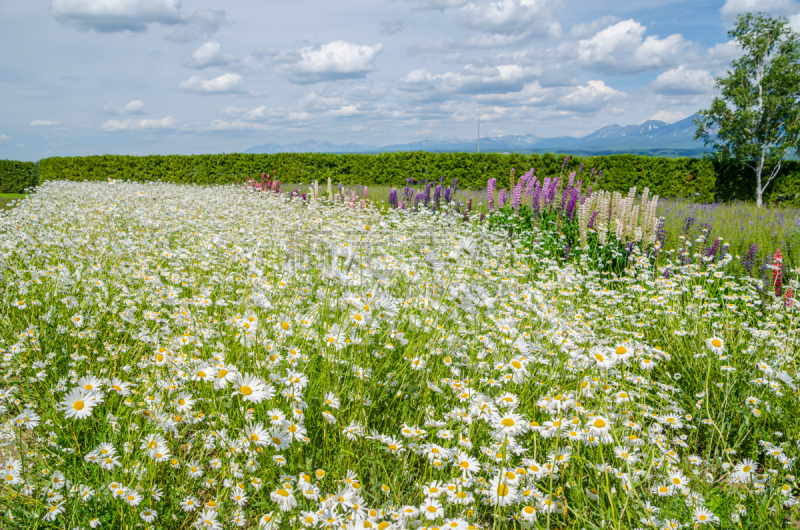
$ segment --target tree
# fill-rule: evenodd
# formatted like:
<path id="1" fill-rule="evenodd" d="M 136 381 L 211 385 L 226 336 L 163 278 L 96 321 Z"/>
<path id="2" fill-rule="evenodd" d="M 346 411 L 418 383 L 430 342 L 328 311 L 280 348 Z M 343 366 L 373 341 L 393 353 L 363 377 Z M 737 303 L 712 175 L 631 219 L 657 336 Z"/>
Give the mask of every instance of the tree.
<path id="1" fill-rule="evenodd" d="M 773 18 L 759 14 L 748 13 L 737 17 L 736 25 L 727 35 L 736 41 L 744 53 L 740 58 L 733 61 L 727 77 L 718 77 L 715 84 L 722 94 L 714 99 L 709 110 L 699 111 L 700 117 L 694 121 L 698 128 L 694 139 L 702 138 L 706 145 L 712 144 L 719 159 L 737 161 L 755 172 L 757 206 L 762 207 L 764 191 L 779 173 L 783 159 L 799 146 L 800 138 L 800 36 L 790 29 L 784 17 Z"/>

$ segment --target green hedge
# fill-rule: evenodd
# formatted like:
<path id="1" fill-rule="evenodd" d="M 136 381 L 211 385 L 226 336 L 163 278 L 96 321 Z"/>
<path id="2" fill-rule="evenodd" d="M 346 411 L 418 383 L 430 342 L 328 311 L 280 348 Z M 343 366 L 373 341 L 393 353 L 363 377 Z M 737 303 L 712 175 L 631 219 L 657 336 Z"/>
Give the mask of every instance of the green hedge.
<path id="1" fill-rule="evenodd" d="M 38 163 L 7 160 L 0 160 L 0 193 L 22 193 L 25 189 L 36 185 L 40 182 L 38 172 L 39 167 Z"/>
<path id="2" fill-rule="evenodd" d="M 108 155 L 84 157 L 53 157 L 34 163 L 0 161 L 0 183 L 4 192 L 20 191 L 33 183 L 56 179 L 79 180 L 105 180 L 110 178 L 140 181 L 158 181 L 206 184 L 238 183 L 250 178 L 259 178 L 263 170 L 284 182 L 303 183 L 317 179 L 322 183 L 329 176 L 337 183 L 403 186 L 409 177 L 418 180 L 458 177 L 461 188 L 483 188 L 489 178 L 497 178 L 499 187 L 508 187 L 511 168 L 515 169 L 517 177 L 533 166 L 540 177 L 559 175 L 565 155 L 533 154 L 400 152 L 376 154 L 328 154 L 306 153 L 141 156 Z M 642 189 L 646 186 L 661 197 L 687 197 L 699 202 L 736 199 L 752 199 L 755 195 L 752 175 L 734 165 L 693 158 L 668 158 L 631 155 L 612 155 L 589 157 L 571 157 L 566 171 L 577 170 L 583 162 L 585 181 L 592 168 L 603 171 L 602 188 L 625 192 L 632 186 Z M 779 176 L 769 187 L 766 200 L 782 199 L 800 205 L 800 162 L 786 162 Z"/>

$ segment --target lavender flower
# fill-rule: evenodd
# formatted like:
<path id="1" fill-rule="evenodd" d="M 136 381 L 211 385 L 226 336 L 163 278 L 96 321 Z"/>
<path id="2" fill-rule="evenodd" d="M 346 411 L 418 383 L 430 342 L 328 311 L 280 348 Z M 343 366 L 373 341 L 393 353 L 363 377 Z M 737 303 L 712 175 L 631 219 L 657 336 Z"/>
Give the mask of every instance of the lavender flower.
<path id="1" fill-rule="evenodd" d="M 487 183 L 487 207 L 489 212 L 493 212 L 495 203 L 494 202 L 494 197 L 496 182 L 496 178 L 491 178 Z"/>
<path id="2" fill-rule="evenodd" d="M 389 193 L 388 201 L 390 206 L 395 209 L 398 208 L 398 194 L 396 189 L 392 188 Z"/>

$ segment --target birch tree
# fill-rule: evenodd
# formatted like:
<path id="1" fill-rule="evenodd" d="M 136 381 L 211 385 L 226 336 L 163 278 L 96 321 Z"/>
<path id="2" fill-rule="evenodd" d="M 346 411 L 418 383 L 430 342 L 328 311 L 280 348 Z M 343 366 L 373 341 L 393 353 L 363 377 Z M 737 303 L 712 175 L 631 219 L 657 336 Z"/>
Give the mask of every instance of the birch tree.
<path id="1" fill-rule="evenodd" d="M 722 160 L 734 160 L 753 170 L 755 174 L 755 186 L 757 206 L 762 207 L 764 192 L 777 175 L 785 158 L 798 149 L 800 138 L 800 37 L 791 29 L 783 17 L 774 18 L 758 14 L 747 13 L 739 16 L 728 36 L 737 43 L 744 54 L 733 62 L 727 76 L 716 78 L 716 87 L 721 94 L 713 99 L 710 109 L 700 111 L 695 123 L 698 127 L 695 137 L 714 147 L 717 157 Z"/>

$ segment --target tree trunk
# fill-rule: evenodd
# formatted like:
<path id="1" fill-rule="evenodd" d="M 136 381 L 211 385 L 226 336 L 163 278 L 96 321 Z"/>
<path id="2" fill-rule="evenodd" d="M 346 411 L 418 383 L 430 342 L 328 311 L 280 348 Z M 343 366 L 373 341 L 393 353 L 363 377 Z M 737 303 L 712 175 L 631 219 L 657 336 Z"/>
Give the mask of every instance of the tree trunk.
<path id="1" fill-rule="evenodd" d="M 757 208 L 761 209 L 762 203 L 763 190 L 762 185 L 762 174 L 764 165 L 764 161 L 765 155 L 762 148 L 762 153 L 757 165 L 756 170 L 756 178 Z"/>

